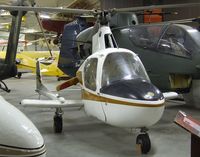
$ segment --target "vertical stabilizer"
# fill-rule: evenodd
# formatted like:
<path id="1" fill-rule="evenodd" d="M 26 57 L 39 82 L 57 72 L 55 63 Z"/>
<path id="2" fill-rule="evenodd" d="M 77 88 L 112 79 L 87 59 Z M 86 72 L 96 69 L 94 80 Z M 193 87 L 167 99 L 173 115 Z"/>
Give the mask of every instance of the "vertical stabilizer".
<path id="1" fill-rule="evenodd" d="M 56 100 L 59 98 L 58 94 L 55 94 L 48 90 L 48 89 L 44 84 L 43 86 L 42 79 L 40 69 L 40 62 L 41 61 L 37 60 L 36 65 L 36 92 L 37 92 L 41 95 L 48 97 L 49 99 Z"/>

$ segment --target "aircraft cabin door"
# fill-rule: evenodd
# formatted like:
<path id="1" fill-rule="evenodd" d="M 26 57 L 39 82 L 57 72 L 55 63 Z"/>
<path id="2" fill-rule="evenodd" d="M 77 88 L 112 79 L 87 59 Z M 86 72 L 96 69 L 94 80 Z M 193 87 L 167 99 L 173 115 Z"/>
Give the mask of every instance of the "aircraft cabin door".
<path id="1" fill-rule="evenodd" d="M 84 89 L 82 92 L 82 96 L 85 108 L 85 110 L 87 114 L 95 117 L 99 119 L 100 120 L 105 121 L 105 115 L 103 111 L 102 104 L 100 97 L 97 91 L 97 79 L 98 67 L 97 69 L 98 63 L 98 59 L 96 58 L 91 58 L 87 60 L 84 67 L 84 78 L 83 80 L 85 88 Z"/>

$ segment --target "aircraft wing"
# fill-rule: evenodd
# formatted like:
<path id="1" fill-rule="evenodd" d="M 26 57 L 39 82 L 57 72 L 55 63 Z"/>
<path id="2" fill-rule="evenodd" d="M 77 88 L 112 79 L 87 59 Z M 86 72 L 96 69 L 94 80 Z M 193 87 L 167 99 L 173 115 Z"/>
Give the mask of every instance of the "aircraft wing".
<path id="1" fill-rule="evenodd" d="M 60 107 L 58 108 L 71 107 L 81 107 L 83 104 L 82 100 L 67 100 L 63 101 L 55 100 L 43 100 L 29 99 L 25 99 L 21 101 L 21 104 L 25 107 L 30 107 L 45 108 L 56 108 Z"/>
<path id="2" fill-rule="evenodd" d="M 44 85 L 43 85 L 40 72 L 40 63 L 41 62 L 37 61 L 36 66 L 36 93 L 37 91 L 39 95 L 42 95 L 48 98 L 50 100 L 46 100 L 30 99 L 23 99 L 21 102 L 21 104 L 25 107 L 32 107 L 49 108 L 55 108 L 72 107 L 81 107 L 83 104 L 82 100 L 66 100 L 65 98 L 61 97 L 56 93 L 56 94 L 52 92 Z"/>
<path id="3" fill-rule="evenodd" d="M 164 98 L 167 99 L 173 99 L 178 97 L 178 93 L 174 92 L 167 92 L 163 93 Z"/>

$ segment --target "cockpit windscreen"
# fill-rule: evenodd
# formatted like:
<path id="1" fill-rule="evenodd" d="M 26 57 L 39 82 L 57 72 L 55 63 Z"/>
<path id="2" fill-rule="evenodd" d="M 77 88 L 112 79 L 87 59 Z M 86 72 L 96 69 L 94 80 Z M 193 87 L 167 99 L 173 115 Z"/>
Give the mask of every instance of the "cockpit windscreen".
<path id="1" fill-rule="evenodd" d="M 116 81 L 123 80 L 127 80 L 140 78 L 150 81 L 148 76 L 143 65 L 140 60 L 138 56 L 134 56 L 133 54 L 124 52 L 120 52 L 122 53 L 112 53 L 107 56 L 104 62 L 103 68 L 102 81 L 102 87 L 105 86 L 109 85 Z"/>

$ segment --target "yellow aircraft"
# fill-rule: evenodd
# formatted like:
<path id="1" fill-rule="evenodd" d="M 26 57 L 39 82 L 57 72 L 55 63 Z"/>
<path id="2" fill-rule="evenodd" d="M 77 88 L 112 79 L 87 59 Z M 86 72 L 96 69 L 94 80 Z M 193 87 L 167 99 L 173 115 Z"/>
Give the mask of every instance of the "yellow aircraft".
<path id="1" fill-rule="evenodd" d="M 36 61 L 39 59 L 42 64 L 41 65 L 41 71 L 42 75 L 47 76 L 55 76 L 60 78 L 61 77 L 66 77 L 66 73 L 65 75 L 57 66 L 58 61 L 59 53 L 58 51 L 54 51 L 52 52 L 53 56 L 53 58 L 51 58 L 48 51 L 24 51 L 17 53 L 16 59 L 18 71 L 18 78 L 20 78 L 23 72 L 24 73 L 28 72 L 35 73 L 36 71 Z M 5 52 L 3 51 L 1 52 L 0 53 L 0 58 L 5 58 Z"/>

